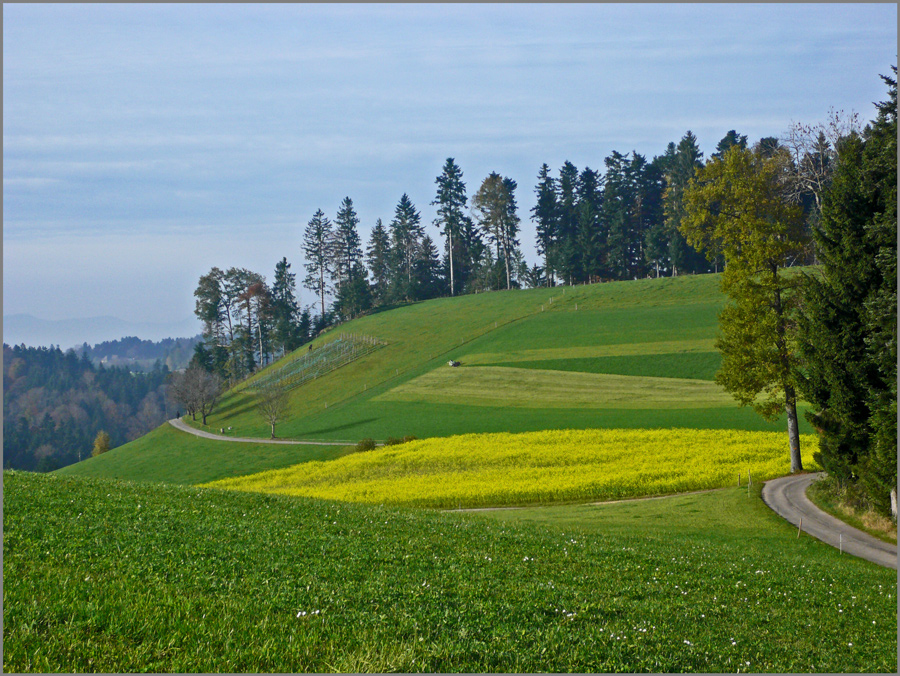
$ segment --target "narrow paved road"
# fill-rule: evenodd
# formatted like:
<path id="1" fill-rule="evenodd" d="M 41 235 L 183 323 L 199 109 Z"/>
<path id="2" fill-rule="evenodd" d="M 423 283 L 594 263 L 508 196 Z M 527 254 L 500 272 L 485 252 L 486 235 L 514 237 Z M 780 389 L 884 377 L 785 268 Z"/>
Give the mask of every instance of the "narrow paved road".
<path id="1" fill-rule="evenodd" d="M 183 420 L 177 418 L 168 420 L 170 425 L 182 431 L 201 437 L 219 441 L 277 444 L 312 445 L 346 446 L 355 444 L 355 442 L 349 441 L 344 442 L 340 441 L 311 441 L 280 439 L 271 439 L 255 438 L 237 437 L 215 434 L 194 428 L 186 424 Z"/>
<path id="2" fill-rule="evenodd" d="M 898 553 L 897 546 L 880 540 L 864 532 L 850 526 L 817 508 L 806 496 L 806 490 L 811 483 L 823 475 L 823 473 L 794 475 L 768 481 L 763 485 L 762 496 L 765 503 L 778 514 L 808 534 L 836 548 L 842 548 L 844 553 L 860 557 L 886 567 L 898 569 Z"/>

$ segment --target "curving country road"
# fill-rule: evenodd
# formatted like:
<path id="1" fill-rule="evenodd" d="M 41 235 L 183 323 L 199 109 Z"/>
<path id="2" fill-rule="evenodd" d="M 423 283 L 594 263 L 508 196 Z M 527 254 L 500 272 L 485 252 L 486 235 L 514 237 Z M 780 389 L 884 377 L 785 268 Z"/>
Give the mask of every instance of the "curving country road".
<path id="1" fill-rule="evenodd" d="M 342 446 L 354 445 L 357 442 L 343 441 L 307 441 L 299 440 L 235 437 L 216 434 L 197 429 L 187 425 L 182 419 L 176 418 L 168 421 L 170 425 L 181 431 L 205 438 L 220 441 L 275 444 L 312 445 L 319 445 Z"/>
<path id="2" fill-rule="evenodd" d="M 806 490 L 810 484 L 825 473 L 786 476 L 765 482 L 762 491 L 762 498 L 766 505 L 795 526 L 801 526 L 801 530 L 818 539 L 837 548 L 841 547 L 844 553 L 853 555 L 893 569 L 898 569 L 898 553 L 897 546 L 880 540 L 843 522 L 820 510 L 806 496 Z"/>

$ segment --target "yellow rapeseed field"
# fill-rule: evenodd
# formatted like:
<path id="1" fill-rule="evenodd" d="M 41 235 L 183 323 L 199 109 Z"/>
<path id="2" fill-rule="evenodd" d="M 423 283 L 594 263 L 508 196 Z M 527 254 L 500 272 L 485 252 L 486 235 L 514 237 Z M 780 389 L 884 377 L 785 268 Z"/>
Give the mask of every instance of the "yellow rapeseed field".
<path id="1" fill-rule="evenodd" d="M 324 462 L 307 462 L 289 468 L 208 483 L 208 487 L 372 503 L 445 508 L 530 504 L 546 502 L 607 500 L 660 495 L 731 486 L 747 483 L 748 471 L 754 482 L 787 474 L 790 470 L 787 433 L 682 429 L 611 429 L 603 430 L 558 430 L 523 433 L 471 434 L 414 441 Z M 804 468 L 816 468 L 811 456 L 818 446 L 816 436 L 801 435 Z"/>

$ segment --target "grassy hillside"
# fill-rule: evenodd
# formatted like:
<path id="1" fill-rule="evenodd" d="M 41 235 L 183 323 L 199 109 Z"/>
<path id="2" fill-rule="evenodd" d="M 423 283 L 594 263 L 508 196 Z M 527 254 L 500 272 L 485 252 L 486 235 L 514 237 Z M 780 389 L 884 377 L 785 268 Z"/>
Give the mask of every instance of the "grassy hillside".
<path id="1" fill-rule="evenodd" d="M 4 472 L 3 665 L 5 672 L 221 672 L 617 672 L 894 672 L 897 665 L 896 572 L 848 556 L 805 536 L 771 513 L 754 494 L 734 488 L 696 496 L 607 506 L 475 514 L 441 513 L 126 482 Z"/>
<path id="2" fill-rule="evenodd" d="M 280 445 L 257 443 L 223 442 L 202 438 L 179 431 L 167 423 L 150 433 L 130 443 L 101 455 L 61 469 L 54 473 L 65 476 L 102 477 L 119 479 L 180 484 L 194 484 L 267 470 L 281 468 L 312 460 L 328 460 L 343 455 L 348 449 L 332 446 Z"/>
<path id="3" fill-rule="evenodd" d="M 718 275 L 642 280 L 575 287 L 500 292 L 433 300 L 367 316 L 344 325 L 321 339 L 326 342 L 342 332 L 374 336 L 388 345 L 340 369 L 292 391 L 290 412 L 277 431 L 284 437 L 354 441 L 364 437 L 440 436 L 485 431 L 527 431 L 551 428 L 650 427 L 670 426 L 767 430 L 782 429 L 782 423 L 767 424 L 749 410 L 740 408 L 711 382 L 720 360 L 712 345 L 717 331 L 717 315 L 724 301 L 718 289 Z M 231 425 L 244 436 L 267 436 L 266 424 L 256 414 L 252 396 L 244 387 L 227 395 L 209 422 L 210 429 Z M 462 362 L 462 368 L 451 369 L 446 364 L 451 358 Z"/>

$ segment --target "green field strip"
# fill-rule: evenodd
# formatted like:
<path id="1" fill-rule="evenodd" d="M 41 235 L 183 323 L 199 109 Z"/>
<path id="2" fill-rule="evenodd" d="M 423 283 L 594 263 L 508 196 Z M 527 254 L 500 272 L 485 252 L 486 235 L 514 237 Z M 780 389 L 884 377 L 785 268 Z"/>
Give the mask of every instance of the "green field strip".
<path id="1" fill-rule="evenodd" d="M 435 403 L 462 403 L 470 405 L 546 408 L 615 408 L 638 409 L 669 408 L 701 408 L 737 406 L 732 397 L 715 384 L 704 381 L 670 378 L 628 376 L 483 366 L 477 367 L 435 369 L 376 397 L 376 401 L 425 401 Z"/>
<path id="2" fill-rule="evenodd" d="M 465 354 L 458 357 L 468 365 L 476 365 L 497 364 L 507 362 L 526 362 L 546 360 L 577 359 L 617 356 L 650 355 L 707 352 L 714 351 L 715 338 L 705 338 L 703 339 L 692 339 L 620 344 L 611 344 L 544 348 Z"/>
<path id="3" fill-rule="evenodd" d="M 669 354 L 644 354 L 587 358 L 553 359 L 526 361 L 503 362 L 495 364 L 488 363 L 483 366 L 492 366 L 561 371 L 646 377 L 678 378 L 713 381 L 721 363 L 721 355 L 717 352 L 685 352 Z"/>

